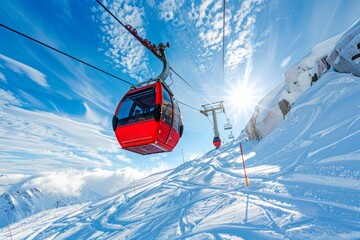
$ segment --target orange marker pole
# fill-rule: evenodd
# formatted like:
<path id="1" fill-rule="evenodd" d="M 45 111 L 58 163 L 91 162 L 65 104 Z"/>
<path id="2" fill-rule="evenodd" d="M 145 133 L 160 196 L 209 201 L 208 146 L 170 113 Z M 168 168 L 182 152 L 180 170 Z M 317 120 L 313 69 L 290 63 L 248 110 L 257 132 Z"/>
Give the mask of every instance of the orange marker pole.
<path id="1" fill-rule="evenodd" d="M 245 165 L 243 153 L 242 147 L 242 143 L 240 143 L 240 150 L 242 157 L 242 161 L 244 172 L 245 179 L 246 185 L 246 186 L 250 185 L 248 183 L 248 178 L 247 177 Z"/>
<path id="2" fill-rule="evenodd" d="M 7 220 L 7 216 L 5 213 L 6 224 L 7 222 L 8 228 L 10 235 L 11 240 L 13 240 L 11 231 L 8 219 Z"/>

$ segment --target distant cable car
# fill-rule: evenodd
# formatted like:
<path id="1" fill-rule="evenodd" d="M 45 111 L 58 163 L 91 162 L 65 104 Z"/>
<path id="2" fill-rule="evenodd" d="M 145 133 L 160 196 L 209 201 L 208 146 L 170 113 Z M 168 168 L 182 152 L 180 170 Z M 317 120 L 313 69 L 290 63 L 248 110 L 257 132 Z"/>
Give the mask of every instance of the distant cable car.
<path id="1" fill-rule="evenodd" d="M 216 136 L 215 136 L 213 140 L 213 143 L 216 148 L 216 149 L 220 148 L 221 144 L 221 140 L 220 137 Z"/>
<path id="2" fill-rule="evenodd" d="M 166 56 L 164 52 L 165 46 L 159 44 L 161 54 L 163 58 L 164 67 L 163 71 L 156 80 L 155 83 L 149 84 L 150 81 L 146 82 L 148 85 L 137 88 L 133 87 L 126 94 L 119 103 L 114 115 L 112 122 L 116 137 L 122 148 L 129 151 L 144 155 L 172 151 L 177 144 L 183 133 L 183 127 L 181 114 L 178 104 L 175 102 L 173 94 L 164 82 L 169 74 L 169 65 Z M 142 86 L 144 83 L 140 83 Z"/>
<path id="3" fill-rule="evenodd" d="M 228 134 L 228 139 L 234 139 L 234 137 L 231 131 L 229 135 Z"/>

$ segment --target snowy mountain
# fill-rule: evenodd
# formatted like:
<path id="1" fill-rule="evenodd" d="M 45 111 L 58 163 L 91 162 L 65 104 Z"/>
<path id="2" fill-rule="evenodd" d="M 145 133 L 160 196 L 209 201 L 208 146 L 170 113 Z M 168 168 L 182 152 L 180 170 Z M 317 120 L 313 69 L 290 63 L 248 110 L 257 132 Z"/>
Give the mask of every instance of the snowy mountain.
<path id="1" fill-rule="evenodd" d="M 50 209 L 94 201 L 100 198 L 101 195 L 90 190 L 82 189 L 78 195 L 79 196 L 66 196 L 59 194 L 53 194 L 45 192 L 40 189 L 35 187 L 29 188 L 24 188 L 25 182 L 15 184 L 7 185 L 1 185 L 2 189 L 6 189 L 6 191 L 1 194 L 0 199 L 0 211 L 8 216 L 6 221 L 0 221 L 0 227 L 3 227 L 7 225 L 7 221 L 10 223 L 13 223 L 19 220 L 37 213 Z"/>
<path id="2" fill-rule="evenodd" d="M 330 69 L 310 88 L 299 97 L 286 117 L 279 126 L 260 141 L 247 141 L 244 131 L 238 139 L 193 161 L 187 162 L 172 170 L 155 174 L 130 184 L 111 195 L 89 204 L 56 209 L 37 214 L 4 228 L 0 229 L 0 239 L 10 238 L 10 229 L 14 239 L 205 239 L 360 239 L 360 115 L 360 78 L 351 74 L 339 73 Z M 239 148 L 240 141 L 243 145 L 247 174 L 249 178 L 249 187 L 245 186 L 244 175 Z"/>

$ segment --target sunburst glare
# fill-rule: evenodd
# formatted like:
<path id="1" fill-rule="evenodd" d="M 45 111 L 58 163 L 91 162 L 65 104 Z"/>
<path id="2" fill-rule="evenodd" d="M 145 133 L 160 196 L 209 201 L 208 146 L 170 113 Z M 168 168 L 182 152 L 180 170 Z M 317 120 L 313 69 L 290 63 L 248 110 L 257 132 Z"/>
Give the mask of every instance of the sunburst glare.
<path id="1" fill-rule="evenodd" d="M 259 89 L 254 86 L 256 85 L 250 85 L 242 82 L 238 82 L 235 87 L 234 87 L 226 94 L 228 99 L 227 102 L 229 102 L 231 106 L 232 110 L 236 112 L 236 114 L 247 114 L 253 112 L 255 107 L 260 99 L 261 97 L 261 93 Z"/>

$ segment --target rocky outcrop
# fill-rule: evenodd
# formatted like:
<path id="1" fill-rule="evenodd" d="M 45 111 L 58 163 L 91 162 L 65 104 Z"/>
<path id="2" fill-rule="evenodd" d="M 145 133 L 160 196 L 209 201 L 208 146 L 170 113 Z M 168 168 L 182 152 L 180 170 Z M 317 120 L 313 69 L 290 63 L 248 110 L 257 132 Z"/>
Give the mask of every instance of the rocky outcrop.
<path id="1" fill-rule="evenodd" d="M 319 79 L 332 67 L 337 71 L 345 72 L 360 76 L 360 20 L 346 32 L 333 37 L 315 46 L 310 53 L 292 66 L 283 74 L 285 81 L 282 86 L 275 89 L 270 93 L 257 105 L 251 118 L 244 129 L 250 141 L 255 139 L 259 140 L 266 136 L 281 124 L 290 110 L 292 106 L 301 95 Z"/>

